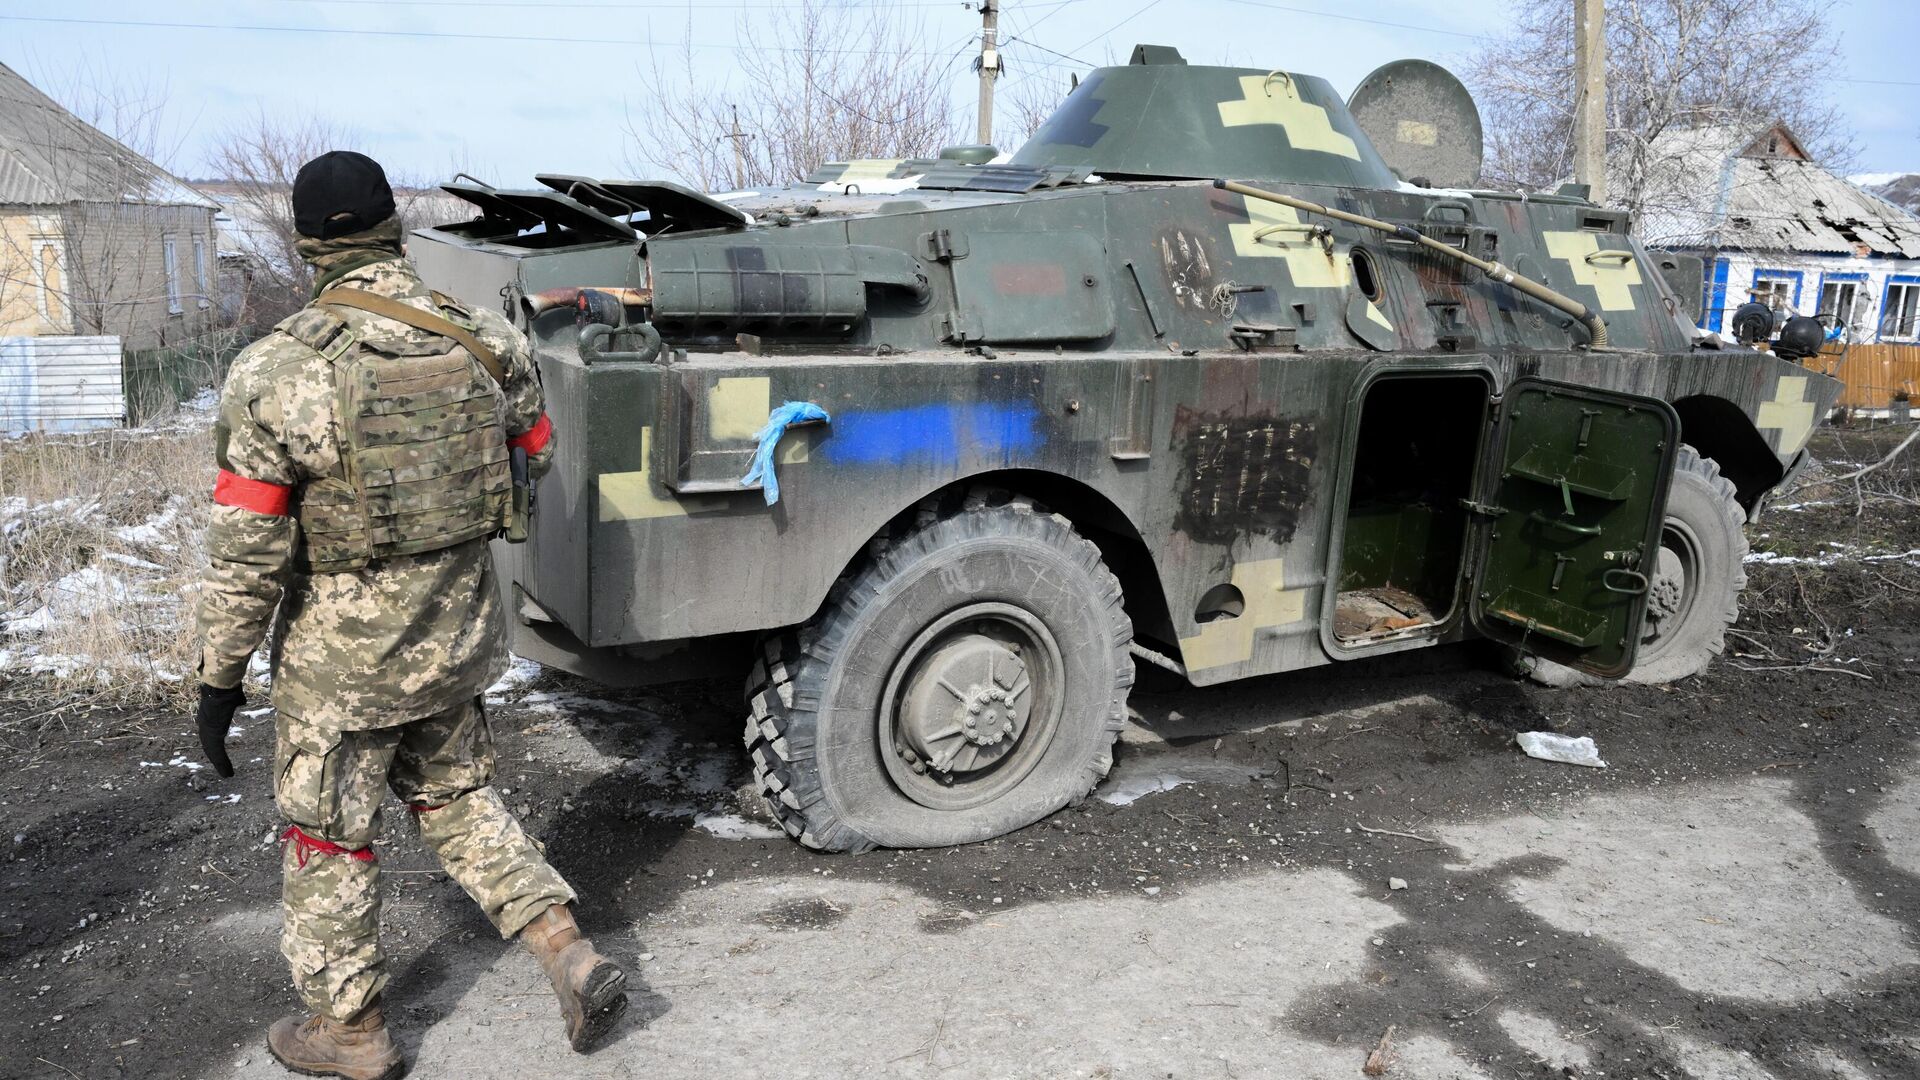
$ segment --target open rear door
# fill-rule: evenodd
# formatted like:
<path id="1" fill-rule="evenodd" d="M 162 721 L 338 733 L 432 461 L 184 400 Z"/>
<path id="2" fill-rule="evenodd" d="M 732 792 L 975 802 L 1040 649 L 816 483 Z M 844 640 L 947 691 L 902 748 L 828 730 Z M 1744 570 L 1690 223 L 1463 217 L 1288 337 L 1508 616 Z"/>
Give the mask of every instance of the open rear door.
<path id="1" fill-rule="evenodd" d="M 1470 614 L 1478 631 L 1530 654 L 1603 677 L 1618 678 L 1631 670 L 1642 626 L 1678 441 L 1679 419 L 1665 401 L 1534 379 L 1513 382 L 1505 396 L 1496 441 L 1499 466 L 1479 507 L 1487 516 Z"/>

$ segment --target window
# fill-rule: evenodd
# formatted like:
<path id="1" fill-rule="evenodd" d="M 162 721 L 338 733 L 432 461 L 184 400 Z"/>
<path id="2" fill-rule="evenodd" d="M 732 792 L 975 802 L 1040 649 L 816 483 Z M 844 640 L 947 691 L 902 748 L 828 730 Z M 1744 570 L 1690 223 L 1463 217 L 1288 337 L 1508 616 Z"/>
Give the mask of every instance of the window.
<path id="1" fill-rule="evenodd" d="M 1786 280 L 1757 278 L 1752 293 L 1754 299 L 1777 311 L 1789 309 L 1792 305 L 1793 282 Z"/>
<path id="2" fill-rule="evenodd" d="M 192 240 L 192 253 L 197 305 L 201 310 L 210 306 L 210 291 L 208 283 L 208 270 L 206 256 L 206 241 L 204 236 L 195 235 Z"/>
<path id="3" fill-rule="evenodd" d="M 64 294 L 64 245 L 58 237 L 33 237 L 31 244 L 37 289 L 36 308 L 44 324 L 55 329 L 65 325 L 66 315 L 62 301 Z"/>
<path id="4" fill-rule="evenodd" d="M 1882 338 L 1913 339 L 1920 331 L 1920 279 L 1904 280 L 1895 279 L 1888 285 L 1881 318 L 1879 333 Z"/>
<path id="5" fill-rule="evenodd" d="M 176 244 L 176 238 L 170 235 L 163 237 L 163 261 L 168 309 L 169 314 L 181 314 L 183 310 Z"/>
<path id="6" fill-rule="evenodd" d="M 1849 280 L 1831 280 L 1822 282 L 1818 314 L 1829 328 L 1846 328 L 1848 340 L 1856 339 L 1865 326 L 1867 310 L 1864 282 Z"/>

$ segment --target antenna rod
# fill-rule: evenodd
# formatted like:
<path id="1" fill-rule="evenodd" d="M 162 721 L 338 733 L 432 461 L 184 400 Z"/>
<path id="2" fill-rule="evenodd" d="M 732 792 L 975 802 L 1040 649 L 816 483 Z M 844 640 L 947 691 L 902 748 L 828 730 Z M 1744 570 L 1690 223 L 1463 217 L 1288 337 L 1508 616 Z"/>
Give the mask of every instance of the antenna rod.
<path id="1" fill-rule="evenodd" d="M 1458 248 L 1433 239 L 1410 227 L 1340 210 L 1290 196 L 1223 179 L 1215 179 L 1214 187 L 1373 230 L 1419 245 L 1478 269 L 1495 280 L 1578 319 L 1588 330 L 1591 348 L 1598 350 L 1609 347 L 1608 333 L 1602 317 L 1581 303 L 1538 282 L 1517 273 L 1497 262 L 1480 259 Z"/>

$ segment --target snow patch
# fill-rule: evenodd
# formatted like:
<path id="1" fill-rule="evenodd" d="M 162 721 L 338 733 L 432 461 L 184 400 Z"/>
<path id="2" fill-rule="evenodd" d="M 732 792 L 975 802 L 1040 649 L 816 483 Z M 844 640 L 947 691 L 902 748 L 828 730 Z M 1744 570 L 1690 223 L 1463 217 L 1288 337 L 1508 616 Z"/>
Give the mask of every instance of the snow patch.
<path id="1" fill-rule="evenodd" d="M 177 540 L 179 530 L 176 526 L 183 509 L 183 501 L 177 495 L 170 498 L 161 512 L 150 517 L 140 525 L 115 528 L 112 532 L 116 538 L 126 543 L 156 545 L 164 545 L 170 540 Z M 155 564 L 145 564 L 155 569 L 163 569 Z"/>
<path id="2" fill-rule="evenodd" d="M 694 822 L 695 826 L 723 840 L 755 840 L 784 838 L 785 834 L 782 830 L 732 814 L 703 813 L 695 815 Z"/>

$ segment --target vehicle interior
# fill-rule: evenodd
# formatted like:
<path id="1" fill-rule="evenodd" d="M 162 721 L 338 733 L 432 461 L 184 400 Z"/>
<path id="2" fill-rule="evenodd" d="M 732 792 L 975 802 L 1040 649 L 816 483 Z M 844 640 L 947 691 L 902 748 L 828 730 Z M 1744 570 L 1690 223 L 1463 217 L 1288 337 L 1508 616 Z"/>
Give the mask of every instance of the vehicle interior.
<path id="1" fill-rule="evenodd" d="M 1338 568 L 1333 631 L 1340 643 L 1357 647 L 1430 634 L 1448 622 L 1456 605 L 1469 524 L 1465 502 L 1472 496 L 1475 467 L 1486 430 L 1488 382 L 1472 372 L 1431 375 L 1387 375 L 1368 387 L 1363 403 Z"/>

